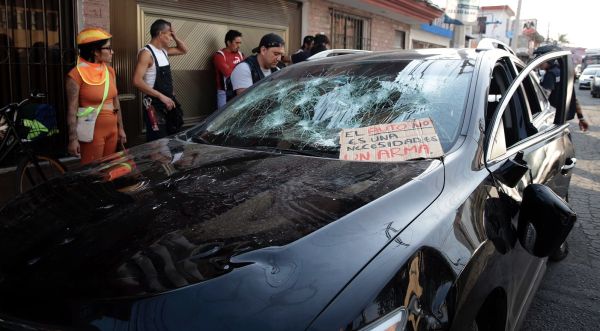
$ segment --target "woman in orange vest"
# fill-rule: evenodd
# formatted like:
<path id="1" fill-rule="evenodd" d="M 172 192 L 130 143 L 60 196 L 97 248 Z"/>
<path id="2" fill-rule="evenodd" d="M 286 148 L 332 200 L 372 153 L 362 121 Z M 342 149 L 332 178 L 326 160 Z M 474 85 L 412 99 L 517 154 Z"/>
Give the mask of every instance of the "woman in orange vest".
<path id="1" fill-rule="evenodd" d="M 79 55 L 76 67 L 68 73 L 66 81 L 66 89 L 68 109 L 69 142 L 68 147 L 69 153 L 81 157 L 81 163 L 86 164 L 102 157 L 116 152 L 118 141 L 126 143 L 126 137 L 123 126 L 114 69 L 108 65 L 112 60 L 113 52 L 111 44 L 111 35 L 101 28 L 86 28 L 77 35 L 77 43 L 79 50 Z"/>

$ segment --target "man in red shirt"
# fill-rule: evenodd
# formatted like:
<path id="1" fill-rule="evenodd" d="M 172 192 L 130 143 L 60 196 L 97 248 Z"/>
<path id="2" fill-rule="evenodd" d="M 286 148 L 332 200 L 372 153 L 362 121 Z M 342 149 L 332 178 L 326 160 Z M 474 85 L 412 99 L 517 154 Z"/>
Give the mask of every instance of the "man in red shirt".
<path id="1" fill-rule="evenodd" d="M 229 30 L 225 36 L 225 41 L 226 47 L 221 50 L 216 52 L 213 57 L 213 62 L 215 66 L 217 89 L 217 104 L 219 109 L 224 106 L 226 102 L 235 96 L 233 89 L 226 86 L 231 84 L 229 78 L 235 66 L 239 63 L 244 60 L 244 55 L 239 51 L 242 41 L 242 35 L 239 31 L 233 30 Z"/>

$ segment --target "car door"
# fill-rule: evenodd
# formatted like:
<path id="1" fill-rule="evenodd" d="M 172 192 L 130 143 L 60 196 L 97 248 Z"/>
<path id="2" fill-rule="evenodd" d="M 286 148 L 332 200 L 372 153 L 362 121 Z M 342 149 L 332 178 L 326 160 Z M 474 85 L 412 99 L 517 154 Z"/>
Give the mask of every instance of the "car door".
<path id="1" fill-rule="evenodd" d="M 491 166 L 500 164 L 514 158 L 519 152 L 523 152 L 523 158 L 527 163 L 530 171 L 524 183 L 537 183 L 547 185 L 563 198 L 567 197 L 571 173 L 576 161 L 568 127 L 566 120 L 568 105 L 574 97 L 572 70 L 567 66 L 571 63 L 569 52 L 556 52 L 539 58 L 524 68 L 521 64 L 510 60 L 512 75 L 519 74 L 512 82 L 506 92 L 495 98 L 501 98 L 492 118 L 488 121 L 486 148 L 485 154 L 486 164 L 489 171 Z M 548 101 L 534 71 L 543 61 L 560 60 L 561 64 L 566 62 L 567 70 L 562 71 L 561 83 L 557 86 L 563 90 L 560 94 L 562 98 L 557 108 L 552 107 Z"/>
<path id="2" fill-rule="evenodd" d="M 559 52 L 544 56 L 525 67 L 516 60 L 508 57 L 502 59 L 503 67 L 508 68 L 508 75 L 514 78 L 503 94 L 488 96 L 488 101 L 494 101 L 498 104 L 487 122 L 484 160 L 486 167 L 493 177 L 495 185 L 507 204 L 518 206 L 522 200 L 523 189 L 532 183 L 547 185 L 563 198 L 567 196 L 571 168 L 575 162 L 566 116 L 567 105 L 572 96 L 572 77 L 561 77 L 562 100 L 557 108 L 551 107 L 537 80 L 534 70 L 540 63 L 557 59 L 562 63 L 570 63 L 569 52 Z M 514 321 L 518 321 L 528 298 L 533 293 L 534 281 L 542 269 L 543 259 L 535 258 L 520 247 L 517 242 L 517 249 L 512 252 L 512 263 L 510 292 L 512 302 L 510 315 Z M 512 221 L 515 228 L 518 217 L 513 213 Z M 528 170 L 521 172 L 515 170 L 520 167 Z"/>

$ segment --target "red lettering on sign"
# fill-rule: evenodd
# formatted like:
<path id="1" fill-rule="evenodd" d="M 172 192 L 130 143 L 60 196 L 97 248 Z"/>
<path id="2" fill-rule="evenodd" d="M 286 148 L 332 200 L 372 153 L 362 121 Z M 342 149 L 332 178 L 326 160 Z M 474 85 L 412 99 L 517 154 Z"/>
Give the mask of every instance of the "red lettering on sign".
<path id="1" fill-rule="evenodd" d="M 377 151 L 377 155 L 376 156 L 377 160 L 381 160 L 385 158 L 386 159 L 390 158 L 390 154 L 388 149 L 381 149 Z"/>
<path id="2" fill-rule="evenodd" d="M 403 155 L 400 148 L 391 148 L 391 154 L 392 158 L 395 156 L 401 156 Z"/>
<path id="3" fill-rule="evenodd" d="M 414 146 L 414 145 L 410 147 L 404 147 L 404 155 L 406 155 L 410 153 L 411 152 L 418 153 L 418 151 L 417 146 Z"/>
<path id="4" fill-rule="evenodd" d="M 366 151 L 368 152 L 363 152 L 356 154 L 355 155 L 355 160 L 362 161 L 367 161 L 371 159 L 370 155 L 370 151 Z"/>

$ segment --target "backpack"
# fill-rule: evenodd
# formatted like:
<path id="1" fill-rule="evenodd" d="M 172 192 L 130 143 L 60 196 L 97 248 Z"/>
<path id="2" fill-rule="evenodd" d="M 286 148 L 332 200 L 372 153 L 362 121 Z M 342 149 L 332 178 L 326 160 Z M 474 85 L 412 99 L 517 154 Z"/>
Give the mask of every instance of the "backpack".
<path id="1" fill-rule="evenodd" d="M 24 106 L 18 111 L 16 120 L 17 130 L 20 136 L 30 141 L 36 140 L 45 137 L 54 135 L 59 132 L 56 117 L 56 110 L 51 104 L 43 104 L 31 103 Z"/>

